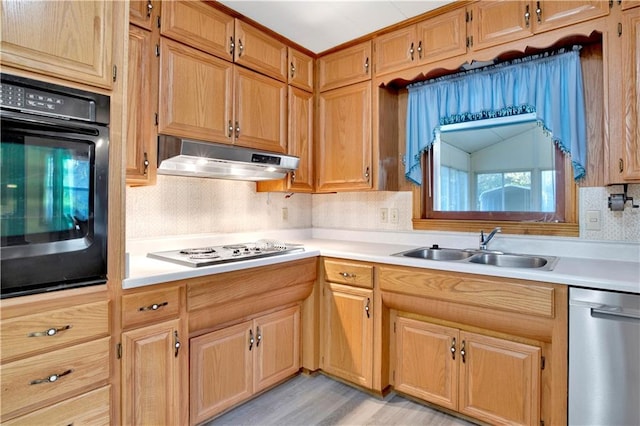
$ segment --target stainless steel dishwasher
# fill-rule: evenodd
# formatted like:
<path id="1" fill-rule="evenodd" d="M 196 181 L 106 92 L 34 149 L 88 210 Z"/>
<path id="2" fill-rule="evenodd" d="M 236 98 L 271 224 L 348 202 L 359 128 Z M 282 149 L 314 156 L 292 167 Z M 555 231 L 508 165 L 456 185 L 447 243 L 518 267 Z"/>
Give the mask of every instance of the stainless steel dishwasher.
<path id="1" fill-rule="evenodd" d="M 605 291 L 570 288 L 569 315 L 569 408 L 568 419 L 570 425 L 602 425 L 613 426 L 640 425 L 640 295 Z"/>

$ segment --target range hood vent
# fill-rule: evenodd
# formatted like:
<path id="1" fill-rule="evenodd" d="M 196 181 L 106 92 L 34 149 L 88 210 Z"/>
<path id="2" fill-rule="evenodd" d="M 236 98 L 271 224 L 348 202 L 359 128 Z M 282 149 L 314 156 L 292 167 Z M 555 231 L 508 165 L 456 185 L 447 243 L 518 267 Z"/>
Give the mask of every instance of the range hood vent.
<path id="1" fill-rule="evenodd" d="M 183 139 L 162 135 L 158 139 L 158 174 L 251 181 L 277 180 L 285 177 L 287 173 L 297 170 L 299 162 L 298 157 L 222 144 Z"/>

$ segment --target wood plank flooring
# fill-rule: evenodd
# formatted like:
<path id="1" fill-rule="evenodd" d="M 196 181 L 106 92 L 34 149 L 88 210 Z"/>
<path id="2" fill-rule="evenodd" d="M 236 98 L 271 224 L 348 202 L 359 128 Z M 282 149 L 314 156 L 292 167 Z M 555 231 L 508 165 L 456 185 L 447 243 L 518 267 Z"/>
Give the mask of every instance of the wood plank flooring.
<path id="1" fill-rule="evenodd" d="M 206 424 L 206 426 L 245 425 L 275 426 L 342 425 L 404 425 L 465 426 L 473 424 L 460 419 L 419 404 L 391 393 L 382 400 L 320 374 L 312 376 L 301 374 Z"/>

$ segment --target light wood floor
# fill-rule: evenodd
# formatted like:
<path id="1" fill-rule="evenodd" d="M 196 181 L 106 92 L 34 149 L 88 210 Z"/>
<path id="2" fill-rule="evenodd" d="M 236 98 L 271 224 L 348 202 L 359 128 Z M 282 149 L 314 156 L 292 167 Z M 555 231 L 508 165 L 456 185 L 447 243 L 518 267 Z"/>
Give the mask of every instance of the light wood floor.
<path id="1" fill-rule="evenodd" d="M 280 426 L 337 425 L 433 425 L 445 426 L 456 425 L 473 425 L 465 421 L 411 401 L 391 393 L 382 400 L 322 375 L 299 375 L 290 380 L 206 424 L 206 426 L 239 425 Z"/>

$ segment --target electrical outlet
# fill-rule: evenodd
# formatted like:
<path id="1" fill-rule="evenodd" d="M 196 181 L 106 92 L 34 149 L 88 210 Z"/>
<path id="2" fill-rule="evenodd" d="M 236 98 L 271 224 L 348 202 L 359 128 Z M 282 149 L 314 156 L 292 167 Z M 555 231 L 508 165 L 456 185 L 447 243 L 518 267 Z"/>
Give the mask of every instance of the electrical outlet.
<path id="1" fill-rule="evenodd" d="M 390 222 L 394 224 L 397 224 L 399 221 L 399 212 L 397 208 L 394 208 L 390 209 Z"/>
<path id="2" fill-rule="evenodd" d="M 382 223 L 388 223 L 389 218 L 388 216 L 389 212 L 388 208 L 380 208 L 379 215 L 379 221 Z"/>
<path id="3" fill-rule="evenodd" d="M 288 209 L 287 207 L 283 207 L 282 210 L 282 219 L 283 221 L 287 221 L 288 219 Z"/>

